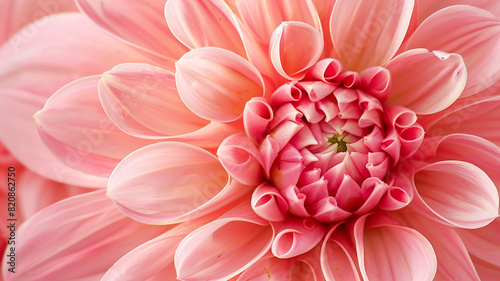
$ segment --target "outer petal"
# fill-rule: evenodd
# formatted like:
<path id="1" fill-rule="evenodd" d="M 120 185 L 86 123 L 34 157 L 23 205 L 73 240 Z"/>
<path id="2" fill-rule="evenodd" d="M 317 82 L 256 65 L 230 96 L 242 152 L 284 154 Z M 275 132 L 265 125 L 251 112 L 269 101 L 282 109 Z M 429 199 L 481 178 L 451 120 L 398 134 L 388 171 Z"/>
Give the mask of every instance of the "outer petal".
<path id="1" fill-rule="evenodd" d="M 406 52 L 391 60 L 385 67 L 391 72 L 392 78 L 392 88 L 387 103 L 389 105 L 399 105 L 407 107 L 419 114 L 429 114 L 441 111 L 451 105 L 460 95 L 464 89 L 467 77 L 467 70 L 461 57 L 456 54 L 448 54 L 436 51 L 431 52 L 424 49 L 414 49 Z"/>
<path id="2" fill-rule="evenodd" d="M 477 228 L 485 226 L 492 221 L 498 216 L 499 198 L 496 188 L 494 184 L 484 171 L 469 163 L 451 160 L 438 162 L 425 166 L 415 173 L 414 178 L 414 182 L 417 192 L 414 201 L 418 210 L 432 218 L 446 224 L 463 228 Z"/>
<path id="3" fill-rule="evenodd" d="M 335 4 L 330 21 L 330 30 L 332 39 L 336 50 L 345 68 L 349 70 L 360 71 L 371 66 L 381 65 L 387 62 L 396 52 L 402 43 L 409 25 L 414 5 L 414 0 L 392 0 L 388 1 L 380 0 L 338 0 Z"/>
<path id="4" fill-rule="evenodd" d="M 468 251 L 473 255 L 498 267 L 500 267 L 500 246 L 498 243 L 498 234 L 500 230 L 500 219 L 498 218 L 491 223 L 483 228 L 471 230 L 458 230 L 458 232 L 463 241 L 466 246 Z"/>
<path id="5" fill-rule="evenodd" d="M 436 272 L 437 266 L 437 262 L 436 257 L 431 245 L 423 235 L 412 229 L 395 224 L 387 223 L 385 218 L 382 219 L 376 216 L 365 215 L 359 218 L 354 225 L 354 236 L 358 258 L 359 265 L 362 276 L 366 280 L 432 280 Z"/>
<path id="6" fill-rule="evenodd" d="M 429 0 L 416 0 L 417 5 L 419 22 L 421 22 L 434 13 L 440 10 L 449 6 L 458 5 L 468 5 L 477 7 L 483 9 L 492 13 L 498 18 L 500 18 L 500 2 L 496 1 L 486 0 L 443 0 L 439 1 Z"/>
<path id="7" fill-rule="evenodd" d="M 300 80 L 305 76 L 305 72 L 319 60 L 323 50 L 323 39 L 321 34 L 318 30 L 307 24 L 300 22 L 289 21 L 281 23 L 272 34 L 270 45 L 270 55 L 272 63 L 279 74 L 288 79 L 293 80 Z"/>
<path id="8" fill-rule="evenodd" d="M 6 41 L 16 32 L 28 24 L 51 14 L 74 11 L 78 11 L 74 2 L 66 0 L 52 1 L 24 0 L 0 0 L 0 18 L 2 19 L 2 23 L 0 26 L 0 45 Z M 41 23 L 46 23 L 46 20 L 39 22 L 40 26 L 44 25 Z M 31 31 L 36 30 L 35 26 L 33 26 Z"/>
<path id="9" fill-rule="evenodd" d="M 246 203 L 223 217 L 212 222 L 198 229 L 191 233 L 182 241 L 177 249 L 175 256 L 175 264 L 178 274 L 177 278 L 183 280 L 227 280 L 235 276 L 255 262 L 260 258 L 270 249 L 272 240 L 274 234 L 272 228 L 264 221 L 255 215 Z"/>
<path id="10" fill-rule="evenodd" d="M 107 177 L 122 158 L 134 150 L 151 143 L 150 141 L 135 138 L 120 131 L 107 117 L 100 104 L 97 92 L 97 85 L 100 77 L 96 75 L 77 80 L 64 87 L 53 95 L 47 102 L 42 110 L 36 113 L 35 117 L 41 138 L 60 160 L 68 166 L 93 175 Z"/>
<path id="11" fill-rule="evenodd" d="M 173 73 L 151 65 L 134 63 L 136 64 L 122 64 L 103 74 L 99 84 L 99 97 L 106 113 L 117 127 L 129 134 L 140 137 L 155 137 L 179 135 L 195 131 L 207 125 L 209 121 L 200 118 L 190 111 L 181 100 L 177 91 Z"/>
<path id="12" fill-rule="evenodd" d="M 241 281 L 253 281 L 276 280 L 311 281 L 315 281 L 324 280 L 320 277 L 315 278 L 312 268 L 307 263 L 296 258 L 292 259 L 280 259 L 270 256 L 272 257 L 264 257 L 255 263 L 241 274 L 241 276 L 236 280 Z"/>
<path id="13" fill-rule="evenodd" d="M 240 56 L 226 50 L 210 47 L 193 50 L 182 57 L 176 64 L 176 71 L 175 76 L 177 88 L 182 99 L 188 108 L 200 117 L 210 120 L 226 122 L 238 119 L 243 111 L 246 102 L 254 97 L 263 95 L 264 82 L 258 70 L 251 64 Z"/>
<path id="14" fill-rule="evenodd" d="M 240 15 L 242 19 L 259 41 L 264 44 L 268 45 L 270 41 L 271 35 L 276 28 L 284 21 L 295 21 L 302 22 L 314 27 L 319 31 L 321 31 L 321 23 L 315 8 L 312 2 L 307 0 L 270 0 L 237 0 L 236 3 Z"/>
<path id="15" fill-rule="evenodd" d="M 168 227 L 148 226 L 135 222 L 124 216 L 115 209 L 111 201 L 105 197 L 104 191 L 97 191 L 63 200 L 44 209 L 25 222 L 17 232 L 16 241 L 16 254 L 18 259 L 23 261 L 16 264 L 16 273 L 12 274 L 7 271 L 8 264 L 3 261 L 4 277 L 8 280 L 94 280 L 101 277 L 116 260 L 135 247 L 166 231 Z"/>
<path id="16" fill-rule="evenodd" d="M 245 49 L 237 28 L 235 24 L 234 16 L 227 5 L 222 0 L 202 0 L 198 1 L 168 0 L 165 6 L 165 16 L 169 27 L 178 40 L 191 49 L 211 46 L 228 50 L 236 53 L 242 56 L 246 55 Z"/>
<path id="17" fill-rule="evenodd" d="M 396 215 L 396 218 L 406 226 L 413 228 L 426 237 L 432 245 L 437 258 L 438 265 L 437 270 L 437 274 L 435 280 L 479 280 L 478 276 L 468 252 L 469 248 L 465 246 L 462 240 L 457 234 L 454 228 L 446 226 L 431 220 L 415 212 L 403 212 Z"/>
<path id="18" fill-rule="evenodd" d="M 466 87 L 462 96 L 466 96 L 474 94 L 485 89 L 495 83 L 500 77 L 500 65 L 496 62 L 500 60 L 500 20 L 488 12 L 481 9 L 469 6 L 453 6 L 437 12 L 428 18 L 420 25 L 411 38 L 409 42 L 408 48 L 426 48 L 430 50 L 438 50 L 450 53 L 455 53 L 460 54 L 463 58 L 467 67 L 468 78 Z"/>
<path id="19" fill-rule="evenodd" d="M 498 127 L 500 120 L 500 97 L 495 97 L 479 100 L 474 95 L 453 105 L 452 107 L 441 114 L 431 115 L 427 118 L 422 118 L 419 120 L 424 126 L 428 135 L 433 136 L 445 135 L 455 133 L 464 133 L 479 136 L 489 140 L 500 146 L 500 131 Z"/>
<path id="20" fill-rule="evenodd" d="M 174 61 L 181 57 L 188 49 L 177 40 L 170 31 L 165 21 L 163 10 L 165 4 L 165 0 L 153 0 L 142 2 L 131 0 L 76 0 L 82 12 L 103 28 L 115 35 L 134 45 L 153 53 L 161 58 L 165 58 Z"/>
<path id="21" fill-rule="evenodd" d="M 37 127 L 33 118 L 33 114 L 42 108 L 47 98 L 61 87 L 73 80 L 88 75 L 100 73 L 123 61 L 147 61 L 144 57 L 132 49 L 108 35 L 82 16 L 75 14 L 63 14 L 40 20 L 22 30 L 0 49 L 0 59 L 2 63 L 0 70 L 0 85 L 2 100 L 0 107 L 0 128 L 0 139 L 16 158 L 20 160 L 24 165 L 36 172 L 54 180 L 73 184 L 93 186 L 105 186 L 105 179 L 98 177 L 93 177 L 61 164 L 45 147 L 37 133 Z M 37 27 L 37 32 L 30 31 Z"/>

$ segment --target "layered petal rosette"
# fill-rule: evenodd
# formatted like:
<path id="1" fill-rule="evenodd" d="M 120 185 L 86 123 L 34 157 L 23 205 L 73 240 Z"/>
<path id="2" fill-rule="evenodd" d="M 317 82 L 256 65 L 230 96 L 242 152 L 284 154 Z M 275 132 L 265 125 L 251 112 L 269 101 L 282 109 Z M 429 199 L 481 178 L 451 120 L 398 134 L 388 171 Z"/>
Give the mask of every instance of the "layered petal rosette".
<path id="1" fill-rule="evenodd" d="M 67 163 L 76 155 L 79 161 L 64 181 L 75 182 L 84 177 L 109 180 L 106 194 L 120 212 L 141 224 L 164 225 L 144 229 L 164 230 L 140 245 L 110 265 L 102 280 L 172 280 L 487 280 L 500 278 L 499 256 L 489 250 L 498 248 L 494 238 L 498 229 L 500 148 L 499 79 L 500 29 L 499 8 L 495 1 L 444 1 L 440 4 L 424 0 L 201 0 L 116 1 L 76 0 L 81 11 L 101 27 L 130 47 L 132 56 L 99 75 L 80 78 L 59 89 L 34 116 L 40 138 L 53 153 L 50 157 Z M 123 220 L 104 203 L 103 192 L 72 199 L 79 204 L 70 210 L 76 214 L 89 212 L 81 198 L 97 198 L 102 211 L 93 216 L 112 215 L 115 220 Z M 30 276 L 31 270 L 72 256 L 68 251 L 38 263 L 36 254 L 30 255 L 30 266 L 22 267 L 22 276 Z M 20 231 L 32 243 L 38 224 L 31 222 Z M 26 90 L 16 85 L 6 91 L 10 104 L 18 104 L 12 92 Z M 70 200 L 38 214 L 42 217 L 69 204 Z M 0 133 L 14 152 L 20 149 L 10 137 Z M 78 261 L 74 261 L 57 272 L 67 273 Z M 40 241 L 48 249 L 55 240 Z M 112 236 L 111 244 L 119 243 L 119 236 Z M 0 55 L 9 56 L 9 49 L 1 49 Z M 88 231 L 91 238 L 100 237 L 95 231 Z M 7 280 L 16 280 L 11 274 L 3 273 Z M 89 238 L 77 237 L 84 246 Z M 127 230 L 126 239 L 137 237 Z M 61 222 L 65 228 L 73 223 Z M 44 237 L 51 233 L 44 228 Z"/>

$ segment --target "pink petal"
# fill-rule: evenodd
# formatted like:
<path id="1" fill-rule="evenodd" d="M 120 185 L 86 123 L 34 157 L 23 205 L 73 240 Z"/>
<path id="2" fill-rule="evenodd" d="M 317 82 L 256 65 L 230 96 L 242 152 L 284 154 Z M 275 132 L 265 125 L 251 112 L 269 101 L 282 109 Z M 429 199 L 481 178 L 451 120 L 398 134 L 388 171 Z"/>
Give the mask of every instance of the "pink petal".
<path id="1" fill-rule="evenodd" d="M 281 192 L 275 187 L 266 183 L 264 183 L 255 189 L 252 195 L 252 201 L 251 199 L 252 208 L 256 214 L 265 219 L 274 222 L 278 221 L 282 221 L 286 218 L 286 214 L 288 209 L 288 205 L 286 201 L 281 194 Z"/>
<path id="2" fill-rule="evenodd" d="M 439 1 L 429 0 L 417 0 L 417 5 L 419 21 L 421 22 L 434 13 L 440 10 L 449 6 L 458 5 L 468 5 L 477 7 L 493 13 L 495 16 L 500 17 L 500 2 L 496 1 L 486 0 L 443 0 Z"/>
<path id="3" fill-rule="evenodd" d="M 366 215 L 359 218 L 354 225 L 354 235 L 361 274 L 365 280 L 432 280 L 436 273 L 437 265 L 436 256 L 430 243 L 426 240 L 424 236 L 413 229 L 386 222 L 384 218 L 380 218 L 375 215 Z"/>
<path id="4" fill-rule="evenodd" d="M 480 92 L 495 83 L 500 77 L 500 66 L 496 63 L 500 58 L 498 50 L 500 46 L 500 20 L 490 13 L 481 9 L 470 6 L 454 6 L 439 11 L 434 14 L 421 23 L 411 38 L 409 42 L 408 48 L 426 48 L 430 50 L 438 50 L 450 53 L 456 53 L 461 55 L 464 59 L 467 70 L 467 83 L 462 96 L 468 96 Z"/>
<path id="5" fill-rule="evenodd" d="M 291 4 L 282 0 L 260 1 L 244 1 L 238 0 L 236 3 L 239 13 L 243 21 L 249 28 L 258 40 L 262 43 L 268 45 L 273 32 L 283 21 L 295 21 L 302 22 L 314 27 L 319 31 L 321 31 L 321 24 L 318 15 L 314 6 L 310 1 L 302 0 L 296 0 Z"/>
<path id="6" fill-rule="evenodd" d="M 323 50 L 323 39 L 321 33 L 316 29 L 305 23 L 294 21 L 288 21 L 280 24 L 273 33 L 270 42 L 270 56 L 272 63 L 279 74 L 290 80 L 299 80 L 305 76 L 305 72 L 313 65 L 317 62 L 320 57 Z"/>
<path id="7" fill-rule="evenodd" d="M 12 277 L 27 280 L 89 280 L 101 277 L 115 261 L 137 246 L 159 235 L 170 227 L 148 226 L 136 222 L 124 216 L 116 210 L 111 201 L 105 196 L 104 191 L 97 191 L 65 199 L 44 209 L 25 222 L 16 234 L 16 256 L 23 261 L 16 264 L 16 273 Z"/>
<path id="8" fill-rule="evenodd" d="M 200 118 L 194 114 L 184 105 L 177 92 L 173 73 L 151 65 L 134 63 L 136 64 L 121 64 L 104 73 L 99 83 L 99 95 L 103 108 L 115 125 L 125 132 L 131 135 L 144 138 L 149 138 L 180 135 L 195 131 L 207 125 L 208 121 Z"/>
<path id="9" fill-rule="evenodd" d="M 280 259 L 270 256 L 272 257 L 264 257 L 245 270 L 237 280 L 240 281 L 250 281 L 282 280 L 305 281 L 309 281 L 324 280 L 320 277 L 315 277 L 314 271 L 307 262 L 297 259 Z"/>
<path id="10" fill-rule="evenodd" d="M 353 1 L 339 0 L 335 3 L 330 22 L 330 27 L 331 37 L 336 50 L 345 68 L 349 70 L 360 71 L 371 66 L 383 65 L 394 55 L 402 43 L 409 25 L 414 5 L 414 1 L 408 0 L 398 0 L 386 1 L 378 0 L 374 1 L 370 0 L 355 0 Z"/>
<path id="11" fill-rule="evenodd" d="M 469 248 L 465 246 L 455 229 L 436 222 L 414 212 L 402 212 L 395 217 L 406 226 L 413 228 L 426 237 L 432 245 L 437 258 L 437 272 L 435 280 L 479 280 L 478 276 L 468 252 Z"/>
<path id="12" fill-rule="evenodd" d="M 448 160 L 426 165 L 414 174 L 414 183 L 417 191 L 417 195 L 414 201 L 418 210 L 430 217 L 443 223 L 454 226 L 464 228 L 477 228 L 485 226 L 492 221 L 498 216 L 499 200 L 497 189 L 486 173 L 476 166 L 466 162 Z"/>
<path id="13" fill-rule="evenodd" d="M 168 0 L 165 6 L 165 14 L 166 20 L 170 29 L 177 39 L 190 49 L 195 49 L 203 47 L 217 47 L 231 51 L 242 56 L 246 55 L 245 49 L 237 28 L 235 18 L 230 10 L 223 1 L 218 0 L 185 1 L 183 0 Z"/>
<path id="14" fill-rule="evenodd" d="M 248 185 L 256 186 L 260 184 L 264 181 L 264 176 L 261 163 L 263 162 L 261 154 L 255 144 L 243 134 L 236 134 L 228 137 L 221 143 L 217 151 L 217 154 L 222 165 L 231 177 L 243 184 Z"/>
<path id="15" fill-rule="evenodd" d="M 177 40 L 170 31 L 165 21 L 163 10 L 165 5 L 165 0 L 153 0 L 142 3 L 132 0 L 76 0 L 80 10 L 96 23 L 114 35 L 138 47 L 151 52 L 163 59 L 174 61 L 180 58 L 188 49 Z"/>
<path id="16" fill-rule="evenodd" d="M 0 46 L 19 30 L 32 22 L 37 21 L 43 17 L 53 14 L 66 12 L 77 11 L 78 9 L 73 1 L 48 1 L 26 0 L 2 0 L 0 3 L 0 17 L 3 23 L 0 27 Z"/>
<path id="17" fill-rule="evenodd" d="M 257 143 L 260 143 L 267 135 L 266 131 L 270 122 L 271 122 L 274 117 L 274 113 L 273 110 L 265 98 L 259 97 L 255 97 L 246 103 L 243 113 L 243 121 L 246 134 L 250 138 Z"/>
<path id="18" fill-rule="evenodd" d="M 215 210 L 246 194 L 247 189 L 233 182 L 229 182 L 227 173 L 214 155 L 203 149 L 187 144 L 175 142 L 164 142 L 145 147 L 136 151 L 123 159 L 113 172 L 108 183 L 108 195 L 122 212 L 136 220 L 151 224 L 168 223 L 195 218 Z"/>
<path id="19" fill-rule="evenodd" d="M 325 229 L 323 225 L 309 218 L 298 218 L 294 219 L 289 219 L 282 222 L 271 223 L 276 234 L 271 248 L 273 255 L 282 259 L 295 257 L 307 252 L 315 247 L 322 239 L 325 233 Z"/>
<path id="20" fill-rule="evenodd" d="M 403 53 L 390 61 L 385 67 L 391 72 L 393 81 L 392 88 L 387 104 L 404 106 L 414 111 L 418 114 L 430 114 L 443 110 L 452 104 L 461 94 L 466 82 L 467 76 L 467 71 L 464 62 L 460 56 L 456 54 L 448 54 L 436 51 L 432 52 L 422 49 L 415 49 Z"/>
<path id="21" fill-rule="evenodd" d="M 476 256 L 471 256 L 471 258 L 477 271 L 479 276 L 480 276 L 481 280 L 498 280 L 500 277 L 500 267 L 494 265 L 488 262 L 475 257 Z"/>
<path id="22" fill-rule="evenodd" d="M 341 62 L 335 59 L 323 59 L 318 62 L 310 68 L 306 74 L 305 78 L 312 80 L 320 80 L 324 82 L 332 82 L 340 75 L 343 70 L 343 67 Z"/>
<path id="23" fill-rule="evenodd" d="M 227 280 L 241 272 L 262 257 L 270 248 L 274 233 L 272 228 L 264 221 L 255 215 L 251 209 L 245 204 L 245 207 L 240 207 L 232 211 L 223 217 L 203 226 L 192 232 L 185 238 L 181 242 L 175 253 L 175 266 L 177 270 L 177 279 L 188 280 Z"/>
<path id="24" fill-rule="evenodd" d="M 101 177 L 93 177 L 62 164 L 46 149 L 39 136 L 33 115 L 42 108 L 47 98 L 61 87 L 75 79 L 89 75 L 101 73 L 115 65 L 124 61 L 135 62 L 148 60 L 136 51 L 110 36 L 98 28 L 83 16 L 75 14 L 61 14 L 38 21 L 22 30 L 7 43 L 3 47 L 0 51 L 2 66 L 0 70 L 0 84 L 2 100 L 0 112 L 1 120 L 0 139 L 16 158 L 32 170 L 54 180 L 72 184 L 91 186 L 104 186 L 106 181 Z M 38 31 L 33 33 L 34 28 Z M 29 38 L 25 36 L 31 34 Z"/>
<path id="25" fill-rule="evenodd" d="M 225 122 L 237 120 L 242 113 L 246 102 L 254 97 L 263 95 L 264 82 L 260 74 L 254 66 L 240 56 L 226 50 L 210 47 L 192 50 L 185 55 L 176 63 L 175 81 L 181 98 L 188 108 L 197 115 L 205 119 Z"/>
<path id="26" fill-rule="evenodd" d="M 417 120 L 417 115 L 413 111 L 401 106 L 396 105 L 394 106 L 386 106 L 384 109 L 384 113 L 390 124 L 395 128 L 401 128 L 399 129 L 407 128 L 413 125 Z"/>
<path id="27" fill-rule="evenodd" d="M 422 118 L 422 123 L 430 136 L 451 134 L 456 133 L 464 133 L 479 136 L 493 142 L 497 145 L 500 145 L 500 136 L 498 126 L 500 119 L 500 97 L 495 97 L 479 100 L 473 95 L 462 102 L 454 104 L 451 108 L 442 114 L 437 114 L 428 118 Z"/>
<path id="28" fill-rule="evenodd" d="M 386 101 L 392 86 L 392 82 L 391 73 L 385 68 L 377 66 L 373 67 L 370 67 L 360 72 L 361 83 L 363 87 L 367 90 L 367 93 L 377 98 L 383 102 Z"/>
<path id="29" fill-rule="evenodd" d="M 475 256 L 496 266 L 500 267 L 500 247 L 498 244 L 498 235 L 500 228 L 500 219 L 496 218 L 493 222 L 486 226 L 482 228 L 471 230 L 458 230 L 458 233 L 464 242 L 465 245 L 470 253 Z"/>
<path id="30" fill-rule="evenodd" d="M 329 281 L 360 281 L 361 279 L 359 269 L 357 265 L 357 259 L 354 246 L 347 234 L 348 232 L 344 225 L 338 224 L 333 226 L 328 233 L 327 233 L 321 248 L 321 265 L 325 279 Z"/>
<path id="31" fill-rule="evenodd" d="M 100 104 L 97 92 L 97 86 L 100 76 L 90 76 L 72 82 L 54 94 L 47 102 L 42 110 L 36 113 L 35 117 L 39 130 L 40 136 L 45 143 L 63 163 L 71 167 L 93 175 L 107 177 L 122 158 L 136 149 L 151 143 L 150 141 L 135 138 L 120 131 L 107 117 Z"/>

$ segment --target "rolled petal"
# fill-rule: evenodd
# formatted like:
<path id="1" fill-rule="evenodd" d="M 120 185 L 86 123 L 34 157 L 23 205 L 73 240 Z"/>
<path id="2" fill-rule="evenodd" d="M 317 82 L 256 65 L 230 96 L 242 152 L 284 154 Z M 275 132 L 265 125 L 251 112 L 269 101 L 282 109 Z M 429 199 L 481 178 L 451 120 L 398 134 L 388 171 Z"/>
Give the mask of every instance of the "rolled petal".
<path id="1" fill-rule="evenodd" d="M 242 19 L 259 41 L 264 44 L 269 44 L 272 33 L 283 21 L 296 21 L 305 23 L 321 31 L 321 24 L 315 8 L 311 1 L 303 0 L 295 0 L 291 1 L 277 0 L 268 1 L 260 0 L 256 1 L 238 0 L 236 3 L 239 13 Z"/>
<path id="2" fill-rule="evenodd" d="M 216 208 L 213 204 L 218 200 L 214 198 L 228 183 L 228 175 L 215 156 L 207 151 L 191 145 L 173 142 L 164 142 L 145 147 L 132 153 L 120 162 L 110 177 L 108 185 L 108 195 L 122 212 L 136 220 L 150 224 L 172 223 L 177 221 L 191 219 L 203 215 Z"/>
<path id="3" fill-rule="evenodd" d="M 431 52 L 424 49 L 416 49 L 405 52 L 393 59 L 385 66 L 391 73 L 393 81 L 392 88 L 387 103 L 389 105 L 399 105 L 404 106 L 412 110 L 418 114 L 431 114 L 443 110 L 452 104 L 461 94 L 465 86 L 467 78 L 467 69 L 460 55 L 455 54 L 451 54 L 435 51 Z"/>
<path id="4" fill-rule="evenodd" d="M 386 221 L 386 218 L 380 218 L 375 214 L 362 216 L 355 222 L 353 234 L 356 246 L 359 267 L 364 280 L 432 280 L 436 273 L 437 267 L 437 263 L 436 256 L 430 243 L 424 236 L 413 229 L 401 226 L 395 222 L 391 223 Z"/>
<path id="5" fill-rule="evenodd" d="M 307 24 L 301 22 L 289 21 L 280 24 L 273 33 L 270 42 L 270 55 L 272 63 L 279 74 L 290 80 L 300 80 L 305 76 L 305 72 L 313 65 L 317 62 L 321 55 L 323 50 L 323 39 L 321 34 L 318 30 Z"/>
<path id="6" fill-rule="evenodd" d="M 385 68 L 378 66 L 373 66 L 375 67 L 370 67 L 364 70 L 360 73 L 361 83 L 365 90 L 366 89 L 367 93 L 377 98 L 384 103 L 386 101 L 392 86 L 391 73 Z"/>
<path id="7" fill-rule="evenodd" d="M 236 211 L 199 228 L 184 238 L 178 247 L 175 254 L 175 265 L 177 272 L 177 279 L 186 280 L 227 280 L 235 276 L 257 261 L 269 251 L 274 234 L 272 228 L 264 221 L 254 214 L 252 210 L 246 206 L 238 209 Z"/>
<path id="8" fill-rule="evenodd" d="M 371 66 L 383 65 L 394 55 L 402 43 L 408 29 L 414 5 L 414 1 L 410 0 L 394 0 L 386 1 L 378 0 L 376 1 L 366 0 L 344 1 L 338 0 L 335 3 L 330 21 L 330 31 L 334 46 L 345 68 L 349 70 L 360 71 Z"/>
<path id="9" fill-rule="evenodd" d="M 101 102 L 105 112 L 117 127 L 128 134 L 143 138 L 149 138 L 180 135 L 195 131 L 207 125 L 210 122 L 197 116 L 188 109 L 181 100 L 176 88 L 174 74 L 170 72 L 151 65 L 134 63 L 136 64 L 121 64 L 102 74 L 98 89 Z"/>
<path id="10" fill-rule="evenodd" d="M 264 82 L 258 70 L 251 64 L 241 57 L 229 51 L 217 48 L 208 47 L 193 50 L 182 57 L 176 64 L 175 80 L 181 98 L 188 108 L 197 115 L 205 119 L 224 122 L 233 121 L 239 118 L 247 101 L 254 97 L 263 96 L 263 92 Z"/>
<path id="11" fill-rule="evenodd" d="M 494 84 L 500 77 L 500 66 L 496 63 L 500 58 L 500 54 L 498 50 L 500 47 L 500 20 L 490 13 L 484 10 L 475 7 L 465 6 L 454 6 L 443 9 L 434 14 L 421 23 L 409 41 L 408 48 L 426 48 L 430 50 L 438 50 L 450 53 L 456 53 L 461 55 L 464 59 L 467 70 L 467 83 L 464 91 L 462 97 L 468 96 L 479 92 Z"/>
<path id="12" fill-rule="evenodd" d="M 455 228 L 449 227 L 429 219 L 415 212 L 403 212 L 398 213 L 395 217 L 404 225 L 416 230 L 428 239 L 433 248 L 437 258 L 437 272 L 435 280 L 458 280 L 462 279 L 469 280 L 480 280 L 475 269 L 468 252 L 469 248 L 465 246 L 461 238 L 458 236 Z"/>
<path id="13" fill-rule="evenodd" d="M 42 279 L 47 280 L 90 280 L 103 275 L 115 261 L 137 246 L 167 231 L 169 227 L 149 226 L 133 221 L 119 212 L 105 195 L 104 191 L 97 191 L 62 200 L 44 209 L 23 223 L 16 234 L 16 257 L 24 262 L 16 264 L 15 274 L 9 274 L 7 280 L 14 280 L 18 278 L 26 280 Z M 4 262 L 4 272 L 6 272 L 8 264 Z"/>
<path id="14" fill-rule="evenodd" d="M 150 141 L 139 139 L 128 135 L 119 130 L 107 117 L 100 104 L 97 92 L 97 86 L 100 76 L 90 76 L 72 82 L 54 94 L 47 102 L 42 110 L 36 113 L 35 117 L 38 127 L 40 136 L 45 143 L 59 159 L 63 163 L 71 167 L 93 175 L 107 177 L 122 158 L 134 150 L 151 143 Z"/>
<path id="15" fill-rule="evenodd" d="M 274 256 L 282 259 L 295 257 L 304 253 L 312 249 L 323 239 L 325 232 L 325 228 L 317 222 L 308 218 L 298 218 L 294 219 L 289 219 L 281 223 L 271 223 L 276 233 L 271 249 Z"/>
<path id="16" fill-rule="evenodd" d="M 494 184 L 484 171 L 472 164 L 465 162 L 448 160 L 450 161 L 442 161 L 427 165 L 415 173 L 414 178 L 414 182 L 417 193 L 414 201 L 419 211 L 434 219 L 446 224 L 463 228 L 477 228 L 485 226 L 492 221 L 498 216 L 499 200 L 497 189 Z"/>
<path id="17" fill-rule="evenodd" d="M 178 59 L 189 50 L 175 38 L 167 26 L 163 12 L 165 4 L 165 0 L 153 0 L 142 3 L 132 0 L 76 0 L 80 10 L 96 23 L 103 28 L 120 38 L 136 46 L 151 52 L 160 57 L 173 61 Z"/>
<path id="18" fill-rule="evenodd" d="M 262 141 L 266 135 L 265 134 L 269 124 L 274 117 L 274 113 L 272 107 L 268 104 L 267 100 L 261 97 L 256 97 L 247 102 L 244 109 L 243 114 L 243 121 L 246 134 L 250 138 L 257 143 L 263 142 Z"/>
<path id="19" fill-rule="evenodd" d="M 105 178 L 91 176 L 61 163 L 45 146 L 38 135 L 37 128 L 33 116 L 38 110 L 42 109 L 48 97 L 66 84 L 80 77 L 101 73 L 122 62 L 149 62 L 141 54 L 110 36 L 96 26 L 82 15 L 76 14 L 61 14 L 40 20 L 22 30 L 10 39 L 0 50 L 2 65 L 0 69 L 0 83 L 1 87 L 0 120 L 0 138 L 2 142 L 15 157 L 26 166 L 37 173 L 54 180 L 71 184 L 90 186 L 103 186 L 107 183 Z M 53 3 L 47 0 L 42 3 Z M 8 121 L 15 119 L 16 123 Z"/>
<path id="20" fill-rule="evenodd" d="M 240 37 L 234 16 L 224 1 L 220 0 L 204 0 L 198 1 L 168 0 L 165 6 L 165 17 L 170 29 L 177 39 L 190 49 L 194 49 L 204 47 L 217 47 L 231 51 L 244 57 L 246 54 L 242 39 Z"/>
<path id="21" fill-rule="evenodd" d="M 413 111 L 401 106 L 396 105 L 392 106 L 387 106 L 384 108 L 384 112 L 386 120 L 395 128 L 404 129 L 402 128 L 407 128 L 413 125 L 417 120 L 417 115 Z"/>
<path id="22" fill-rule="evenodd" d="M 253 193 L 251 202 L 252 208 L 256 214 L 265 219 L 274 222 L 279 221 L 283 221 L 286 217 L 286 213 L 288 209 L 288 205 L 286 201 L 281 194 L 281 193 L 277 188 L 266 183 L 264 183 L 256 188 Z"/>
<path id="23" fill-rule="evenodd" d="M 323 59 L 311 67 L 306 74 L 306 79 L 309 78 L 312 80 L 320 80 L 324 82 L 334 82 L 338 75 L 343 71 L 343 67 L 341 62 L 335 59 Z"/>
<path id="24" fill-rule="evenodd" d="M 243 134 L 237 134 L 227 137 L 220 145 L 217 154 L 222 165 L 231 177 L 243 184 L 256 186 L 260 184 L 264 181 L 264 175 L 262 165 L 263 159 L 257 147 Z"/>
<path id="25" fill-rule="evenodd" d="M 421 145 L 424 139 L 424 134 L 425 134 L 424 130 L 420 124 L 417 123 L 409 127 L 402 129 L 400 133 L 401 147 L 401 158 L 404 159 L 408 158 L 418 151 L 418 149 Z"/>

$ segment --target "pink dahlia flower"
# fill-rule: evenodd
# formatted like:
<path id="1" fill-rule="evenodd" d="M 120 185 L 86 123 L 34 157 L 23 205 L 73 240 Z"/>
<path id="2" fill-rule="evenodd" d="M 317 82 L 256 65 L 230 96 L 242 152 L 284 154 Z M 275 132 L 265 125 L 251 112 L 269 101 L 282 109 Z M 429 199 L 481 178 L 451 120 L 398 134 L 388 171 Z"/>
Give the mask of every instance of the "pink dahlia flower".
<path id="1" fill-rule="evenodd" d="M 5 117 L 0 119 L 10 132 L 0 134 L 7 148 L 28 167 L 58 181 L 98 187 L 107 180 L 107 199 L 102 190 L 59 201 L 28 219 L 18 233 L 20 260 L 16 274 L 10 274 L 3 263 L 5 280 L 119 280 L 497 280 L 500 276 L 499 212 L 500 162 L 500 97 L 497 93 L 500 77 L 500 5 L 498 1 L 360 0 L 224 0 L 153 0 L 149 1 L 75 0 L 82 14 L 66 14 L 50 17 L 28 44 L 15 44 L 16 34 L 0 51 L 7 67 L 0 72 L 4 115 L 16 114 L 25 130 L 15 131 Z"/>

